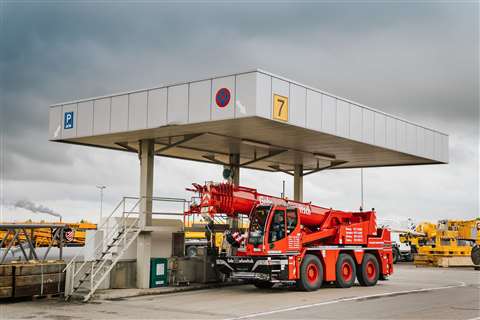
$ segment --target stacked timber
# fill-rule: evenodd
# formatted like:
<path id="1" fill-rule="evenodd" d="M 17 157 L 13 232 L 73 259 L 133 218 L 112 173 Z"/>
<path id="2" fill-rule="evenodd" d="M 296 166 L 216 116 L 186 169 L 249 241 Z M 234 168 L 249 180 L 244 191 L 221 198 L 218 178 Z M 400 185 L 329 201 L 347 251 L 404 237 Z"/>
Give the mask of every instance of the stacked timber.
<path id="1" fill-rule="evenodd" d="M 0 265 L 0 298 L 8 298 L 12 297 L 13 289 L 13 267 L 10 263 L 5 265 Z"/>
<path id="2" fill-rule="evenodd" d="M 56 295 L 64 292 L 65 282 L 65 273 L 62 272 L 66 264 L 62 261 L 47 261 L 45 262 L 19 263 L 13 263 L 0 265 L 0 298 L 17 298 L 24 297 L 47 296 Z"/>

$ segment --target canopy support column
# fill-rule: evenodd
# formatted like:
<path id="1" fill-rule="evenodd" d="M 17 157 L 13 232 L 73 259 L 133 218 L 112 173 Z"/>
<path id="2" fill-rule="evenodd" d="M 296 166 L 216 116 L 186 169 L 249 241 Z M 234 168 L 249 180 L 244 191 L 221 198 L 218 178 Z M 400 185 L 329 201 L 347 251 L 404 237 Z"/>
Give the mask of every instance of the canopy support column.
<path id="1" fill-rule="evenodd" d="M 240 179 L 240 158 L 239 154 L 230 154 L 229 159 L 230 169 L 232 173 L 228 181 L 234 185 L 239 187 Z M 238 217 L 233 217 L 235 218 L 229 218 L 228 217 L 227 222 L 231 230 L 235 230 L 239 228 L 238 221 Z"/>
<path id="2" fill-rule="evenodd" d="M 297 201 L 303 201 L 303 165 L 301 164 L 297 164 L 299 165 L 295 165 L 294 172 L 294 200 Z"/>
<path id="3" fill-rule="evenodd" d="M 154 161 L 154 139 L 140 140 L 139 156 L 140 164 L 140 199 L 139 222 L 139 226 L 142 230 L 152 225 L 152 207 L 153 185 Z M 136 268 L 137 276 L 137 288 L 149 288 L 150 284 L 150 270 L 151 248 L 151 232 L 144 230 L 139 235 L 137 239 L 137 264 Z"/>

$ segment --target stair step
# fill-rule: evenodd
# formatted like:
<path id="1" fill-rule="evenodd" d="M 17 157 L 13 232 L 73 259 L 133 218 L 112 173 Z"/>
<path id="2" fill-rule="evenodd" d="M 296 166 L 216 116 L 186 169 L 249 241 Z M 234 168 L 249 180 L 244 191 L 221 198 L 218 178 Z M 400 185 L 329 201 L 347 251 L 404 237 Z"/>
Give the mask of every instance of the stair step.
<path id="1" fill-rule="evenodd" d="M 91 289 L 83 287 L 79 286 L 75 286 L 77 287 L 74 287 L 74 293 L 79 294 L 87 294 L 91 291 L 89 290 Z"/>

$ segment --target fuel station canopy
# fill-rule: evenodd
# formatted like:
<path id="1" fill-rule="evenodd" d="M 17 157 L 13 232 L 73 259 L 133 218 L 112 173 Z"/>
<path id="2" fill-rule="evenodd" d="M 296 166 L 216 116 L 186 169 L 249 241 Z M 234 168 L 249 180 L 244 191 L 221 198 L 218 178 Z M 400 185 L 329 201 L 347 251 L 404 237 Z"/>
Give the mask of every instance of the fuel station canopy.
<path id="1" fill-rule="evenodd" d="M 312 172 L 328 169 L 448 163 L 448 135 L 385 113 L 363 105 L 261 70 L 255 70 L 246 72 L 134 91 L 50 105 L 49 114 L 49 138 L 53 141 L 138 152 L 140 140 L 153 139 L 155 144 L 155 155 L 220 164 L 228 164 L 230 155 L 237 154 L 240 158 L 240 166 L 259 170 L 291 172 L 297 164 Z"/>

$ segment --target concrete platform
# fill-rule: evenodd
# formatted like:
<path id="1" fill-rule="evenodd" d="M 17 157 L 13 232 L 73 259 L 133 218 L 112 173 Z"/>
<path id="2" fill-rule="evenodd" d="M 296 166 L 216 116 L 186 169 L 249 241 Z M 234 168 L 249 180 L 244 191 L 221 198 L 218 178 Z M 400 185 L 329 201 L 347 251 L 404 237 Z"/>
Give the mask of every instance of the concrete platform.
<path id="1" fill-rule="evenodd" d="M 131 289 L 108 289 L 98 290 L 95 294 L 93 300 L 117 300 L 134 297 L 153 295 L 157 295 L 166 294 L 199 290 L 219 288 L 231 286 L 240 285 L 239 283 L 214 283 L 210 284 L 192 284 L 188 286 L 168 287 L 163 287 L 143 289 L 129 288 Z"/>
<path id="2" fill-rule="evenodd" d="M 275 288 L 268 290 L 260 290 L 248 285 L 236 286 L 168 294 L 144 296 L 110 300 L 97 300 L 92 303 L 66 303 L 62 301 L 33 301 L 0 305 L 0 316 L 11 319 L 105 319 L 206 319 L 389 319 L 474 319 L 480 317 L 480 273 L 472 268 L 417 268 L 412 265 L 397 264 L 395 273 L 389 281 L 380 282 L 376 287 L 363 287 L 357 286 L 347 289 L 326 287 L 314 292 L 301 292 L 286 288 Z"/>

